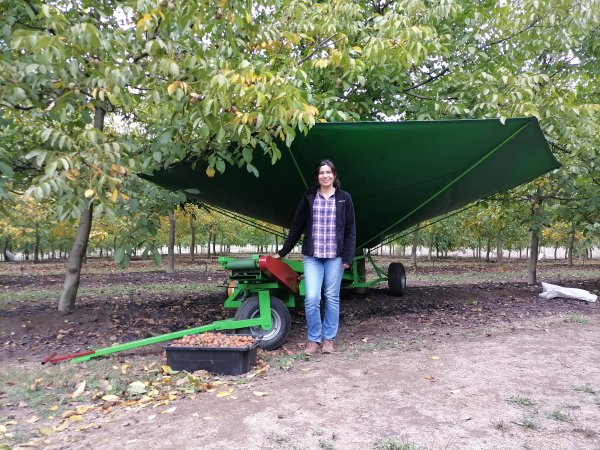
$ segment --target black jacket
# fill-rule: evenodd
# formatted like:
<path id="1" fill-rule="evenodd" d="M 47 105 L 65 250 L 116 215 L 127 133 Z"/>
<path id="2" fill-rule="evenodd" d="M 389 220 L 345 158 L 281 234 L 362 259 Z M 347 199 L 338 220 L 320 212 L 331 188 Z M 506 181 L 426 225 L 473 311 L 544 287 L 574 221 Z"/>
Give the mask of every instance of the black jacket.
<path id="1" fill-rule="evenodd" d="M 356 238 L 356 228 L 354 210 L 352 199 L 349 193 L 337 188 L 335 193 L 336 205 L 336 232 L 337 256 L 342 256 L 342 262 L 351 264 L 355 254 Z M 308 256 L 313 256 L 312 222 L 313 220 L 313 203 L 319 187 L 314 187 L 308 189 L 304 194 L 298 205 L 291 224 L 288 236 L 283 245 L 282 249 L 277 253 L 282 257 L 288 254 L 294 247 L 303 233 L 304 237 L 302 248 L 302 254 Z"/>

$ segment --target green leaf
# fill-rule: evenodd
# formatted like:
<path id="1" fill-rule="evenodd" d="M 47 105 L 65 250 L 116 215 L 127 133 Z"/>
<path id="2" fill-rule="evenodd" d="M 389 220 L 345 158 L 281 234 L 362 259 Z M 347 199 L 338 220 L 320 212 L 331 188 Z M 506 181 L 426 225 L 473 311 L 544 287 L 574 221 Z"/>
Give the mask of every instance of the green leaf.
<path id="1" fill-rule="evenodd" d="M 245 162 L 249 164 L 250 163 L 252 162 L 253 154 L 252 150 L 248 147 L 244 147 L 242 150 L 242 155 Z"/>

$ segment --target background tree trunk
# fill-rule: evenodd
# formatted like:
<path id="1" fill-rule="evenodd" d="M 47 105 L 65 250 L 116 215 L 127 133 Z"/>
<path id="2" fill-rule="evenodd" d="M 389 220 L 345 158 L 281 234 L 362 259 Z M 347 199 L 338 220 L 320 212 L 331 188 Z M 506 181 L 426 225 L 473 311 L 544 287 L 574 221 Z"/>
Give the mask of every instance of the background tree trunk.
<path id="1" fill-rule="evenodd" d="M 499 264 L 503 261 L 503 253 L 502 242 L 501 233 L 497 233 L 496 249 L 497 255 L 496 259 Z"/>
<path id="2" fill-rule="evenodd" d="M 573 220 L 571 223 L 571 227 L 569 231 L 568 250 L 567 249 L 568 255 L 568 266 L 573 266 L 573 255 L 575 239 L 575 223 Z"/>
<path id="3" fill-rule="evenodd" d="M 175 273 L 175 267 L 174 269 L 175 261 L 175 253 L 174 255 L 175 243 L 176 219 L 173 211 L 169 211 L 169 238 L 168 245 L 167 268 L 167 273 Z"/>
<path id="4" fill-rule="evenodd" d="M 528 263 L 528 284 L 533 285 L 537 284 L 537 266 L 539 251 L 539 242 L 541 222 L 541 218 L 543 210 L 543 201 L 541 188 L 538 185 L 533 201 L 533 208 L 532 227 L 530 249 L 530 257 Z"/>
<path id="5" fill-rule="evenodd" d="M 412 234 L 412 238 L 411 259 L 411 265 L 415 268 L 417 268 L 417 254 L 419 239 L 419 231 L 417 227 L 413 232 Z M 419 224 L 417 224 L 418 228 Z"/>
<path id="6" fill-rule="evenodd" d="M 38 263 L 40 260 L 40 236 L 39 225 L 36 225 L 35 232 L 34 256 L 34 260 L 33 258 L 34 263 Z"/>
<path id="7" fill-rule="evenodd" d="M 196 247 L 196 229 L 195 218 L 193 214 L 190 214 L 190 220 L 191 240 L 190 251 L 191 261 L 194 262 Z"/>
<path id="8" fill-rule="evenodd" d="M 67 265 L 67 274 L 66 272 L 64 283 L 59 302 L 58 311 L 64 314 L 69 314 L 74 311 L 78 288 L 80 281 L 81 270 L 89 239 L 92 222 L 92 206 L 84 211 L 80 218 L 78 229 L 75 238 L 69 257 Z"/>

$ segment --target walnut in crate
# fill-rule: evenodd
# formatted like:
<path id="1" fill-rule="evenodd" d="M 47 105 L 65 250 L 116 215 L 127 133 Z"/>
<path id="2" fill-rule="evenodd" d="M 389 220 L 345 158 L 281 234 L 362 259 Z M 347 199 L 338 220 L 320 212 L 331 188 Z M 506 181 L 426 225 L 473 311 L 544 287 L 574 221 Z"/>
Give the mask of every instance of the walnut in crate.
<path id="1" fill-rule="evenodd" d="M 207 332 L 202 334 L 185 336 L 172 342 L 172 346 L 189 347 L 219 347 L 238 348 L 250 346 L 256 341 L 252 336 L 229 334 Z"/>

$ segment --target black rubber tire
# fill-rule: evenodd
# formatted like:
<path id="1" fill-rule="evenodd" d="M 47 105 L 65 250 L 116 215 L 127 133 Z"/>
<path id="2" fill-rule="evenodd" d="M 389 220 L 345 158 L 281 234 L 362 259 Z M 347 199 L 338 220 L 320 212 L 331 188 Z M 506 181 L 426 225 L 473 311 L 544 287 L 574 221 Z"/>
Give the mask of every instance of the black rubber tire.
<path id="1" fill-rule="evenodd" d="M 395 296 L 403 296 L 406 291 L 406 276 L 404 267 L 402 263 L 391 263 L 388 267 L 388 291 L 390 295 Z"/>
<path id="2" fill-rule="evenodd" d="M 272 350 L 281 346 L 285 341 L 289 333 L 291 325 L 291 317 L 287 307 L 278 297 L 270 296 L 271 307 L 272 327 L 270 330 L 264 330 L 261 326 L 236 330 L 236 334 L 250 334 L 261 338 L 259 345 L 262 349 Z M 253 296 L 246 299 L 238 309 L 235 315 L 235 319 L 241 320 L 254 318 L 260 315 L 259 301 L 257 296 Z"/>

